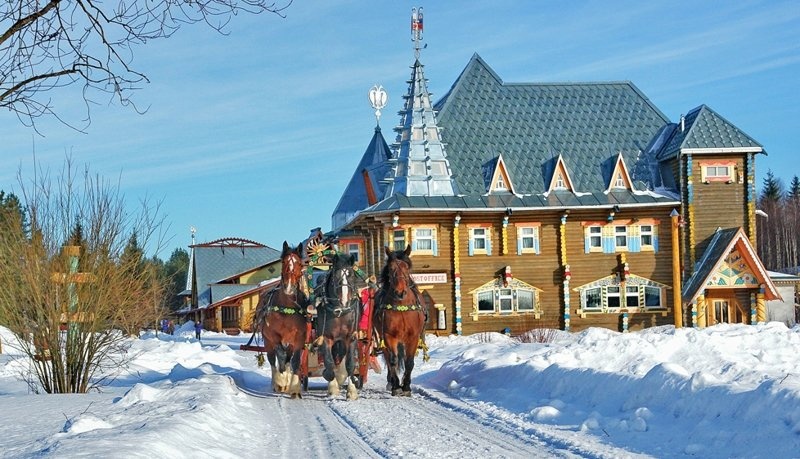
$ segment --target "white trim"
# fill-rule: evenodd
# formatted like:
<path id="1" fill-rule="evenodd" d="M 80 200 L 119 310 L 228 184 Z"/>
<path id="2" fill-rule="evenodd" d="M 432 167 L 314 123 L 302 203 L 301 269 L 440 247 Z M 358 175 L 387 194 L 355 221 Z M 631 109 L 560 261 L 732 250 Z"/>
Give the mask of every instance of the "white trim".
<path id="1" fill-rule="evenodd" d="M 683 148 L 679 150 L 683 154 L 700 154 L 707 153 L 711 154 L 716 153 L 759 153 L 763 152 L 763 147 L 728 147 L 726 148 Z"/>

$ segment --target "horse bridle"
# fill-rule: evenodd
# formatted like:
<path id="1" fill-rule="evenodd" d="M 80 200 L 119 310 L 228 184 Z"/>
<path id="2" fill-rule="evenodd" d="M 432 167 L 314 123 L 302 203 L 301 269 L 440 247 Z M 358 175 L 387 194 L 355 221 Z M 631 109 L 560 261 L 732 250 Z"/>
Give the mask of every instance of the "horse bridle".
<path id="1" fill-rule="evenodd" d="M 354 309 L 358 300 L 354 283 L 350 283 L 350 278 L 354 278 L 354 273 L 350 267 L 348 267 L 336 272 L 337 275 L 330 279 L 326 279 L 325 300 L 323 303 L 323 308 L 338 318 Z M 334 283 L 334 291 L 342 294 L 332 297 L 328 297 L 328 283 Z M 342 304 L 342 299 L 345 299 L 346 304 Z M 329 307 L 332 305 L 336 307 Z"/>

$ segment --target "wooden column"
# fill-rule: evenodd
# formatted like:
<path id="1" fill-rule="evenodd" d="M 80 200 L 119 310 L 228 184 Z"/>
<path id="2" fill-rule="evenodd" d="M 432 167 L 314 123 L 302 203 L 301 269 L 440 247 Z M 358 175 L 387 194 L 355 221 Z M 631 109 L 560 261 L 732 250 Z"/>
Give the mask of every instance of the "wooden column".
<path id="1" fill-rule="evenodd" d="M 673 281 L 673 305 L 674 325 L 677 329 L 683 327 L 683 314 L 681 290 L 680 256 L 679 235 L 679 215 L 677 210 L 673 210 L 670 215 L 671 219 L 672 235 L 672 259 Z"/>

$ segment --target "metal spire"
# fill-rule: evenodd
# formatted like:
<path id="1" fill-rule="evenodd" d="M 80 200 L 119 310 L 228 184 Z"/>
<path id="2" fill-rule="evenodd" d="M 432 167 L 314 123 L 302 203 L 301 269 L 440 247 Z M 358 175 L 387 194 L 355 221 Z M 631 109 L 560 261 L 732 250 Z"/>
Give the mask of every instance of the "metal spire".
<path id="1" fill-rule="evenodd" d="M 415 57 L 419 60 L 420 53 L 423 30 L 423 7 L 417 8 L 412 8 L 411 19 L 411 24 L 412 40 L 414 43 Z"/>

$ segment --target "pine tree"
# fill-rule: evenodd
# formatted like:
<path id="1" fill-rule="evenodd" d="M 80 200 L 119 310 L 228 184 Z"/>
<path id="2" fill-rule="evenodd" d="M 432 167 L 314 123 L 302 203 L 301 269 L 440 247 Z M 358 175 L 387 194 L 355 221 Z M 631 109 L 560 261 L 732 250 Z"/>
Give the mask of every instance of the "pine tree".
<path id="1" fill-rule="evenodd" d="M 767 174 L 763 182 L 761 197 L 762 200 L 768 200 L 774 202 L 778 202 L 783 196 L 783 185 L 780 179 L 775 177 L 772 171 L 768 170 Z"/>
<path id="2" fill-rule="evenodd" d="M 161 273 L 167 287 L 167 291 L 165 292 L 167 307 L 174 311 L 183 306 L 183 301 L 177 295 L 184 290 L 189 266 L 189 253 L 184 249 L 180 248 L 176 248 L 173 252 L 168 260 L 164 263 Z"/>
<path id="3" fill-rule="evenodd" d="M 800 198 L 800 178 L 796 175 L 794 175 L 791 182 L 788 193 L 788 197 L 792 200 L 795 201 Z"/>

